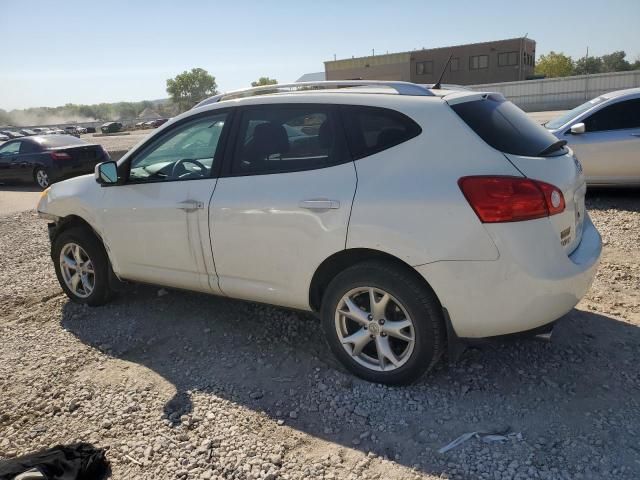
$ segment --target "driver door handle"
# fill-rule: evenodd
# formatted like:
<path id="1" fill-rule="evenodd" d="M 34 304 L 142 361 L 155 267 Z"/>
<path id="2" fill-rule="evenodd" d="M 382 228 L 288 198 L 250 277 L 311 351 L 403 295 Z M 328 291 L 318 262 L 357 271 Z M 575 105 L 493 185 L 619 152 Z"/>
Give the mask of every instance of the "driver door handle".
<path id="1" fill-rule="evenodd" d="M 307 200 L 303 200 L 298 203 L 300 208 L 317 210 L 336 209 L 340 208 L 340 202 L 336 200 L 322 199 L 311 199 Z"/>
<path id="2" fill-rule="evenodd" d="M 184 200 L 186 201 L 179 202 L 176 207 L 177 208 L 183 210 L 187 212 L 194 211 L 200 209 L 204 209 L 204 204 L 205 203 L 194 200 Z"/>

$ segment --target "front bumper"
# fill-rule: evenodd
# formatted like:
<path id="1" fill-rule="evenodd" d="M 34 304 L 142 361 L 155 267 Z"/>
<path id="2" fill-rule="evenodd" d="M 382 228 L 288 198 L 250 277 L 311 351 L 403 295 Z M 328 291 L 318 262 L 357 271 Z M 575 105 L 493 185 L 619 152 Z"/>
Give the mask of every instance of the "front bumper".
<path id="1" fill-rule="evenodd" d="M 452 327 L 458 337 L 471 338 L 481 338 L 516 333 L 531 330 L 549 324 L 570 311 L 588 291 L 595 276 L 602 248 L 600 235 L 587 214 L 584 222 L 582 241 L 568 257 L 551 229 L 541 223 L 550 221 L 545 219 L 517 223 L 486 225 L 500 253 L 499 259 L 494 261 L 442 261 L 415 267 L 418 272 L 429 282 L 449 314 Z"/>

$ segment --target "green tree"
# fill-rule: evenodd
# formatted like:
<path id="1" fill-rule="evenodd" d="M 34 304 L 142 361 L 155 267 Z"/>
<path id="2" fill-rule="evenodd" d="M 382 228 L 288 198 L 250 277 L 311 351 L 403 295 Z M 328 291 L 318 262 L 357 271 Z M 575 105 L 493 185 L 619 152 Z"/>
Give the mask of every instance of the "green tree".
<path id="1" fill-rule="evenodd" d="M 604 72 L 610 72 L 627 71 L 631 69 L 630 63 L 625 59 L 626 55 L 625 51 L 616 51 L 601 57 L 603 69 L 601 70 Z"/>
<path id="2" fill-rule="evenodd" d="M 217 85 L 214 76 L 210 75 L 206 70 L 199 68 L 194 68 L 190 71 L 185 71 L 174 78 L 166 80 L 167 89 L 166 89 L 172 100 L 178 107 L 181 112 L 193 107 L 199 101 L 217 93 Z"/>
<path id="3" fill-rule="evenodd" d="M 558 53 L 552 51 L 545 55 L 541 55 L 536 64 L 535 73 L 539 75 L 544 75 L 549 78 L 554 77 L 559 77 L 570 76 L 573 72 L 573 61 L 571 57 L 563 54 L 562 52 Z"/>
<path id="4" fill-rule="evenodd" d="M 603 72 L 603 63 L 601 57 L 596 57 L 590 56 L 588 57 L 583 57 L 576 61 L 574 71 L 574 75 L 581 75 L 601 73 Z"/>
<path id="5" fill-rule="evenodd" d="M 276 79 L 274 79 L 267 77 L 260 77 L 257 81 L 251 82 L 251 86 L 254 87 L 272 85 L 274 85 L 278 83 Z"/>

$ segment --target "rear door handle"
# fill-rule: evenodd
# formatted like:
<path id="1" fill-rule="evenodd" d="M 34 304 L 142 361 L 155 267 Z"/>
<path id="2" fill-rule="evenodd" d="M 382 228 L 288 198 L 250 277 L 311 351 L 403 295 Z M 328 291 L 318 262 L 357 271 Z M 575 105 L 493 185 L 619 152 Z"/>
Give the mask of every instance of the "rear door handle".
<path id="1" fill-rule="evenodd" d="M 202 202 L 197 201 L 193 200 L 184 200 L 186 201 L 179 202 L 176 207 L 177 208 L 188 212 L 193 211 L 200 209 L 204 209 L 204 203 Z"/>
<path id="2" fill-rule="evenodd" d="M 336 200 L 322 199 L 310 199 L 308 200 L 304 200 L 299 202 L 299 206 L 300 208 L 316 210 L 336 209 L 340 208 L 340 202 Z"/>

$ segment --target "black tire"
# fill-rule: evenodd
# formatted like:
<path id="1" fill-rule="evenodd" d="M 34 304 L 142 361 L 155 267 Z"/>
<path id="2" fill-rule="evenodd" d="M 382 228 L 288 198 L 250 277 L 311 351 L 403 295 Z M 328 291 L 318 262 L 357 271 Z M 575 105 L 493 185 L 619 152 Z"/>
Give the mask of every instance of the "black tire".
<path id="1" fill-rule="evenodd" d="M 113 298 L 114 293 L 110 286 L 109 279 L 112 274 L 110 263 L 103 245 L 91 230 L 85 227 L 74 227 L 60 233 L 53 239 L 51 254 L 58 280 L 66 295 L 74 302 L 91 306 L 99 306 L 109 302 Z M 64 247 L 72 242 L 82 248 L 91 261 L 94 273 L 94 286 L 92 292 L 86 297 L 77 296 L 67 285 L 63 276 L 60 255 Z"/>
<path id="2" fill-rule="evenodd" d="M 35 183 L 43 190 L 47 188 L 51 185 L 51 179 L 46 169 L 42 167 L 37 167 L 33 173 L 33 178 Z M 46 178 L 46 184 L 41 180 Z"/>
<path id="3" fill-rule="evenodd" d="M 444 352 L 445 346 L 445 326 L 442 308 L 435 294 L 408 268 L 403 268 L 390 261 L 374 260 L 362 262 L 351 267 L 338 274 L 331 282 L 322 298 L 321 319 L 326 338 L 333 353 L 350 372 L 368 381 L 392 385 L 408 384 L 418 379 L 435 365 Z M 393 296 L 401 305 L 412 319 L 414 336 L 414 346 L 405 363 L 389 371 L 378 371 L 358 363 L 350 353 L 345 350 L 340 340 L 336 326 L 336 310 L 343 296 L 357 287 L 371 287 L 383 290 Z"/>

